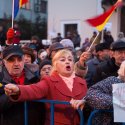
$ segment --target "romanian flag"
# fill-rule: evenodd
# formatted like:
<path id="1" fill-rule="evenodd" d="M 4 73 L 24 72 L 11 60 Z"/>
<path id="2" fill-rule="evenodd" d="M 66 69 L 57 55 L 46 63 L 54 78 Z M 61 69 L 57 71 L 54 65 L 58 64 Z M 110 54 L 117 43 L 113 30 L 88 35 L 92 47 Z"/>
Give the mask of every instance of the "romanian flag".
<path id="1" fill-rule="evenodd" d="M 19 10 L 22 6 L 28 2 L 28 0 L 14 0 L 14 18 L 15 18 Z"/>
<path id="2" fill-rule="evenodd" d="M 98 31 L 102 31 L 104 27 L 110 18 L 116 8 L 121 5 L 122 1 L 123 0 L 118 0 L 110 9 L 101 15 L 95 17 L 90 19 L 88 19 L 85 21 L 91 25 L 91 26 L 95 27 Z"/>

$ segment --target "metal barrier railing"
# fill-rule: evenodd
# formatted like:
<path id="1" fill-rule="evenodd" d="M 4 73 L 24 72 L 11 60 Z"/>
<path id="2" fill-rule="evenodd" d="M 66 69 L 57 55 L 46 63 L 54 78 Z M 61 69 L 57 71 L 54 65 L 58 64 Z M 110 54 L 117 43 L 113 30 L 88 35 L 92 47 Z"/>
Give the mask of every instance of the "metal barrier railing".
<path id="1" fill-rule="evenodd" d="M 70 103 L 65 101 L 61 101 L 51 100 L 36 100 L 36 102 L 50 103 L 51 105 L 50 110 L 51 114 L 50 118 L 51 116 L 51 125 L 54 125 L 54 105 L 57 104 L 61 104 L 70 105 Z M 25 102 L 24 105 L 24 121 L 25 123 L 23 124 L 28 125 L 28 115 L 27 106 L 27 102 Z M 78 111 L 80 118 L 80 125 L 84 125 L 84 118 L 83 113 L 81 109 L 76 110 Z"/>
<path id="2" fill-rule="evenodd" d="M 114 111 L 110 110 L 96 110 L 92 111 L 89 117 L 88 121 L 88 125 L 92 125 L 92 120 L 96 114 L 97 113 L 104 113 L 108 112 L 112 113 Z M 125 123 L 121 123 L 121 125 L 125 125 Z"/>

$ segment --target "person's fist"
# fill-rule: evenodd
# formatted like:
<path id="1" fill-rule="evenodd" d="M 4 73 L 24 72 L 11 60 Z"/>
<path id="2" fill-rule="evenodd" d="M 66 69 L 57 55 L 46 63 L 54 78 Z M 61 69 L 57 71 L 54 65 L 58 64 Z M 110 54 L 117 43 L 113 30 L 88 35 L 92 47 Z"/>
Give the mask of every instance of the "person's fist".
<path id="1" fill-rule="evenodd" d="M 6 44 L 9 45 L 13 44 L 14 33 L 14 29 L 13 28 L 9 28 L 7 32 L 7 39 Z"/>
<path id="2" fill-rule="evenodd" d="M 14 29 L 13 28 L 9 28 L 7 32 L 7 39 L 11 39 L 14 38 Z"/>
<path id="3" fill-rule="evenodd" d="M 80 65 L 82 65 L 90 58 L 91 54 L 90 52 L 83 52 L 80 57 L 79 61 Z"/>
<path id="4" fill-rule="evenodd" d="M 6 95 L 9 96 L 14 95 L 18 95 L 20 91 L 18 86 L 14 84 L 8 83 L 10 84 L 6 84 L 4 88 L 5 92 Z"/>

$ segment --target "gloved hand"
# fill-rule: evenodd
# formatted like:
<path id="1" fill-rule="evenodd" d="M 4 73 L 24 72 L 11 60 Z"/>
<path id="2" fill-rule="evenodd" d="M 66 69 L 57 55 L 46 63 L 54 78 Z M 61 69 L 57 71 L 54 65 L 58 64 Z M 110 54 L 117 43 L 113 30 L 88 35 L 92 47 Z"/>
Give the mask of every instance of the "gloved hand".
<path id="1" fill-rule="evenodd" d="M 14 29 L 13 28 L 9 28 L 7 32 L 7 39 L 6 44 L 9 45 L 13 44 L 14 33 Z"/>
<path id="2" fill-rule="evenodd" d="M 9 28 L 7 32 L 7 39 L 11 39 L 14 38 L 14 29 L 13 28 Z"/>

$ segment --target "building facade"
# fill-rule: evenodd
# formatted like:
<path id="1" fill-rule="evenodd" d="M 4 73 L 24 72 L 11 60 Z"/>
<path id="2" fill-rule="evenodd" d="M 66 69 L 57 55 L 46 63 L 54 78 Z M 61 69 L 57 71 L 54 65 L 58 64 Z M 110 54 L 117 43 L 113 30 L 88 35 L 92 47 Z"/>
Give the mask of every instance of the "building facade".
<path id="1" fill-rule="evenodd" d="M 47 19 L 47 12 L 48 14 L 47 9 L 47 0 L 29 0 L 29 2 L 20 9 L 18 13 L 16 18 L 15 19 L 15 20 L 19 20 L 18 19 L 22 14 L 27 20 L 31 20 L 29 21 L 34 22 L 37 16 L 41 16 L 41 18 Z M 11 18 L 12 16 L 12 1 L 14 0 L 0 0 L 0 19 L 2 19 Z"/>
<path id="2" fill-rule="evenodd" d="M 89 38 L 92 36 L 92 32 L 96 29 L 92 27 L 85 22 L 86 19 L 91 18 L 100 14 L 103 13 L 104 9 L 103 11 L 101 4 L 101 0 L 63 0 L 49 0 L 48 3 L 48 38 L 50 38 L 50 39 L 59 32 L 61 33 L 64 38 L 66 34 L 68 31 L 72 32 L 75 30 L 77 30 L 81 37 L 83 42 L 86 37 L 90 37 Z M 116 38 L 117 40 L 117 35 L 120 30 L 121 30 L 120 26 L 121 22 L 121 17 L 120 19 L 121 7 L 114 12 L 106 26 L 107 29 L 110 30 L 115 40 Z"/>
<path id="3" fill-rule="evenodd" d="M 101 2 L 102 0 L 55 0 L 29 0 L 29 4 L 28 2 L 24 7 L 20 9 L 16 18 L 14 19 L 17 20 L 18 20 L 22 14 L 27 20 L 29 20 L 32 22 L 34 22 L 37 16 L 39 16 L 47 21 L 48 21 L 48 25 L 47 30 L 48 28 L 48 34 L 47 32 L 48 39 L 50 39 L 56 36 L 56 35 L 59 31 L 62 35 L 62 37 L 65 37 L 67 32 L 70 31 L 70 32 L 77 31 L 80 35 L 82 39 L 82 43 L 86 37 L 90 37 L 89 38 L 92 36 L 92 32 L 96 29 L 88 25 L 85 21 L 86 19 L 91 18 L 100 14 L 103 13 L 104 10 L 102 9 Z M 125 19 L 124 13 L 125 11 L 125 7 L 121 7 L 123 8 L 119 8 L 114 12 L 106 26 L 107 29 L 111 31 L 114 38 L 117 39 L 117 36 L 120 31 L 124 32 L 125 34 L 125 27 L 124 29 Z M 12 14 L 12 1 L 14 0 L 0 0 L 0 19 L 2 19 L 11 18 Z"/>

